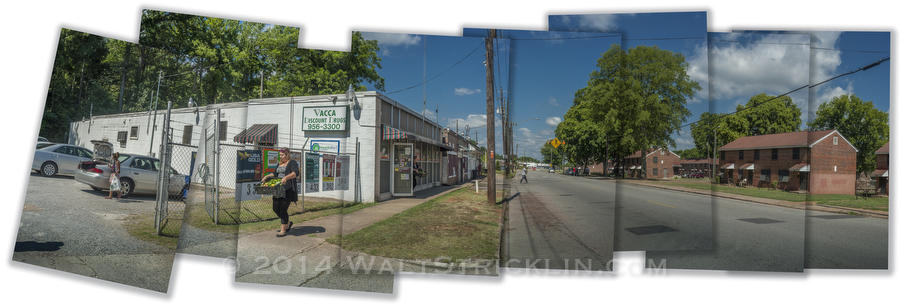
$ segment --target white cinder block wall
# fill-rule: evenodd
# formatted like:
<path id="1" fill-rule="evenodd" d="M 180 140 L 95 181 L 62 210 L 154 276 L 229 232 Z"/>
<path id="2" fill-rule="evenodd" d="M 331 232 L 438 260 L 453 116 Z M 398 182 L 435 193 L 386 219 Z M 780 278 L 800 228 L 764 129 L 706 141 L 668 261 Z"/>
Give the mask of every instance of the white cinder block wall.
<path id="1" fill-rule="evenodd" d="M 278 124 L 277 147 L 290 147 L 294 149 L 309 149 L 311 140 L 340 140 L 340 154 L 350 154 L 350 190 L 319 191 L 308 195 L 353 201 L 358 198 L 355 190 L 359 189 L 358 200 L 365 202 L 376 201 L 376 189 L 378 158 L 377 152 L 380 138 L 377 110 L 380 96 L 376 91 L 355 93 L 360 107 L 354 108 L 344 95 L 333 95 L 256 99 L 246 102 L 225 103 L 195 108 L 173 109 L 171 115 L 172 141 L 182 144 L 186 125 L 192 125 L 190 145 L 173 147 L 172 167 L 180 173 L 187 173 L 190 166 L 190 151 L 198 151 L 193 171 L 194 183 L 200 183 L 200 178 L 196 175 L 202 163 L 206 162 L 207 135 L 213 135 L 210 121 L 215 120 L 216 109 L 220 109 L 220 124 L 228 127 L 219 129 L 226 134 L 220 137 L 220 186 L 234 189 L 236 150 L 254 147 L 234 142 L 234 136 L 255 124 Z M 156 113 L 156 129 L 151 147 L 151 132 L 147 125 L 152 125 L 153 115 L 145 112 L 96 116 L 91 119 L 71 123 L 68 143 L 94 149 L 91 140 L 106 140 L 113 144 L 116 152 L 158 157 L 162 132 L 165 109 Z M 305 132 L 301 129 L 303 106 L 337 106 L 350 105 L 348 130 L 340 132 Z M 123 146 L 117 141 L 118 131 L 126 131 L 130 135 Z M 132 125 L 138 127 L 137 139 L 133 139 L 130 134 Z M 357 159 L 357 139 L 360 143 Z"/>

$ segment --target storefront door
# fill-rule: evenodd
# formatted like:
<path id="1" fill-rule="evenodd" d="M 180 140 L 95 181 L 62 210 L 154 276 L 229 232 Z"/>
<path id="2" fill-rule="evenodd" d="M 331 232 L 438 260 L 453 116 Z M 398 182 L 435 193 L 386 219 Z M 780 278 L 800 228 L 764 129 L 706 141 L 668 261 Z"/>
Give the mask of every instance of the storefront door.
<path id="1" fill-rule="evenodd" d="M 395 196 L 413 196 L 413 179 L 412 168 L 413 146 L 409 143 L 393 143 L 392 174 L 392 194 Z"/>

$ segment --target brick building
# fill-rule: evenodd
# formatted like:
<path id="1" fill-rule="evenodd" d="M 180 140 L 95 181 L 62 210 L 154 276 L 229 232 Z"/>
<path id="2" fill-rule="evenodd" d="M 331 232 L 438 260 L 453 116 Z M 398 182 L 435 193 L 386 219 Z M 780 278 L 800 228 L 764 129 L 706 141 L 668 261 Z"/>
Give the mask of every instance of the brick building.
<path id="1" fill-rule="evenodd" d="M 875 185 L 878 193 L 884 194 L 888 194 L 889 188 L 888 174 L 889 172 L 889 141 L 875 152 L 876 160 L 876 169 L 871 173 L 870 177 L 875 181 Z"/>
<path id="2" fill-rule="evenodd" d="M 742 137 L 720 147 L 719 174 L 723 183 L 762 187 L 777 185 L 778 189 L 789 191 L 807 191 L 812 194 L 855 194 L 856 156 L 858 150 L 836 130 L 825 131 L 805 131 Z"/>
<path id="3" fill-rule="evenodd" d="M 702 159 L 685 159 L 681 160 L 681 169 L 679 175 L 685 176 L 689 176 L 693 174 L 702 174 L 703 177 L 710 177 L 712 174 L 711 168 L 712 170 L 714 163 L 711 158 L 706 158 Z"/>
<path id="4" fill-rule="evenodd" d="M 654 148 L 647 151 L 646 158 L 647 171 L 646 172 L 646 178 L 663 179 L 672 177 L 676 174 L 676 170 L 679 166 L 681 160 L 680 156 L 664 148 Z M 641 151 L 637 151 L 625 157 L 623 166 L 627 177 L 640 177 L 640 173 L 642 169 L 643 165 L 641 161 Z"/>

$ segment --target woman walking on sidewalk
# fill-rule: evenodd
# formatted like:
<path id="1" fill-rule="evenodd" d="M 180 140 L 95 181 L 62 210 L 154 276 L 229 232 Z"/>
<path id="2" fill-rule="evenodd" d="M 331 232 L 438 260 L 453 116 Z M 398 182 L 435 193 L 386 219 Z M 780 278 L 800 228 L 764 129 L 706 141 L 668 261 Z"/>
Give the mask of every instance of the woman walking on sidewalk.
<path id="1" fill-rule="evenodd" d="M 275 173 L 266 175 L 262 180 L 264 182 L 268 179 L 274 177 L 281 180 L 281 185 L 285 188 L 285 193 L 283 197 L 273 197 L 273 210 L 279 218 L 281 222 L 280 230 L 277 235 L 279 238 L 285 236 L 293 224 L 289 219 L 288 210 L 290 203 L 297 201 L 298 193 L 296 185 L 296 179 L 300 174 L 299 165 L 297 161 L 290 159 L 290 152 L 286 147 L 279 152 L 280 161 L 277 169 Z"/>
<path id="2" fill-rule="evenodd" d="M 121 186 L 119 178 L 120 170 L 119 153 L 117 152 L 113 154 L 111 160 L 109 164 L 110 174 L 110 183 L 109 194 L 105 199 L 112 199 L 114 192 L 117 198 L 121 200 Z"/>

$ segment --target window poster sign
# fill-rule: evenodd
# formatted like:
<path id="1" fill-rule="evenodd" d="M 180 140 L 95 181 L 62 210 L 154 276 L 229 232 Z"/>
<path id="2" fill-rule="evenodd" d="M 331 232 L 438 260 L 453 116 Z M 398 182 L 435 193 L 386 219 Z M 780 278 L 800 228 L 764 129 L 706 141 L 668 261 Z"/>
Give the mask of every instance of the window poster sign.
<path id="1" fill-rule="evenodd" d="M 319 191 L 319 177 L 320 173 L 319 166 L 319 159 L 320 155 L 312 153 L 306 153 L 305 158 L 305 192 L 310 193 Z"/>
<path id="2" fill-rule="evenodd" d="M 271 173 L 275 173 L 280 162 L 279 155 L 279 151 L 275 149 L 262 149 L 264 160 L 263 175 Z"/>
<path id="3" fill-rule="evenodd" d="M 262 177 L 262 151 L 258 150 L 238 150 L 236 156 L 236 179 L 235 202 L 260 199 L 260 195 L 255 193 L 254 187 L 258 184 Z"/>
<path id="4" fill-rule="evenodd" d="M 335 189 L 335 170 L 336 156 L 332 154 L 323 154 L 322 157 L 322 191 L 331 191 Z"/>
<path id="5" fill-rule="evenodd" d="M 236 182 L 240 183 L 243 182 L 257 182 L 261 180 L 262 176 L 262 154 L 260 150 L 237 150 L 236 173 Z"/>
<path id="6" fill-rule="evenodd" d="M 336 179 L 335 185 L 336 190 L 349 190 L 349 179 L 350 177 L 349 172 L 350 160 L 350 156 L 341 156 L 337 159 L 335 167 Z"/>
<path id="7" fill-rule="evenodd" d="M 349 107 L 345 105 L 343 106 L 307 106 L 303 108 L 302 125 L 302 131 L 346 131 L 347 127 Z"/>

